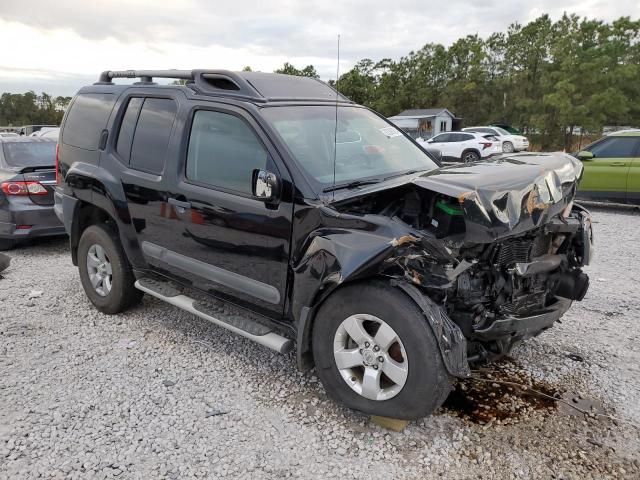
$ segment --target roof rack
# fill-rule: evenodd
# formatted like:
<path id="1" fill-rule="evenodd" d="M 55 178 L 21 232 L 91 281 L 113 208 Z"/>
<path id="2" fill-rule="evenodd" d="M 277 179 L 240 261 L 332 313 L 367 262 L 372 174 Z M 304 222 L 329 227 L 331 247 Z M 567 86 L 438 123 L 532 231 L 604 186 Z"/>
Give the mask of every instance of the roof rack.
<path id="1" fill-rule="evenodd" d="M 99 81 L 93 85 L 113 85 L 113 78 L 140 78 L 134 85 L 155 85 L 154 78 L 186 80 L 186 86 L 199 94 L 213 96 L 233 97 L 244 100 L 263 103 L 274 101 L 304 101 L 353 103 L 326 83 L 314 78 L 292 76 L 272 73 L 254 72 L 235 72 L 224 70 L 210 70 L 199 69 L 195 70 L 139 70 L 105 71 L 100 74 Z"/>
<path id="2" fill-rule="evenodd" d="M 248 82 L 235 72 L 224 70 L 133 70 L 113 71 L 109 70 L 101 73 L 98 81 L 93 85 L 111 85 L 114 78 L 140 78 L 139 82 L 134 83 L 134 85 L 156 85 L 153 78 L 160 78 L 182 80 L 187 80 L 187 85 L 198 93 L 207 94 L 215 94 L 245 98 L 255 101 L 265 101 L 261 94 Z"/>

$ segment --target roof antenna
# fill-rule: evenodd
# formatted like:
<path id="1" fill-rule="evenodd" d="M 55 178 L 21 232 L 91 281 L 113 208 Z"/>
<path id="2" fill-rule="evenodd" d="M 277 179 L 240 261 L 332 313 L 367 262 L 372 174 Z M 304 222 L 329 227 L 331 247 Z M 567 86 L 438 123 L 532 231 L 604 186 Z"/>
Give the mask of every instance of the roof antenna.
<path id="1" fill-rule="evenodd" d="M 338 34 L 337 41 L 337 60 L 336 79 L 335 88 L 336 92 L 335 107 L 335 120 L 334 135 L 333 168 L 333 200 L 335 200 L 336 171 L 337 144 L 338 115 L 338 103 L 339 97 L 338 84 L 339 80 L 340 60 L 340 34 Z"/>

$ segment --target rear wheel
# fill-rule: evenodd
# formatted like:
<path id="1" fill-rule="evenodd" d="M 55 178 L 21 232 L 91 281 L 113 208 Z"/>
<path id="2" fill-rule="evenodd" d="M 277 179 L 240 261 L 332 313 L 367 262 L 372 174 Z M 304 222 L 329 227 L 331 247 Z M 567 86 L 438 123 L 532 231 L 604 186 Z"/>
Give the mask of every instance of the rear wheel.
<path id="1" fill-rule="evenodd" d="M 413 419 L 428 415 L 441 405 L 451 388 L 452 379 L 447 373 L 441 358 L 437 343 L 421 309 L 404 293 L 382 282 L 346 287 L 327 299 L 319 311 L 314 325 L 313 338 L 313 351 L 319 377 L 328 393 L 333 399 L 351 408 L 370 414 L 396 418 Z"/>
<path id="2" fill-rule="evenodd" d="M 143 293 L 134 287 L 135 277 L 122 249 L 117 234 L 107 227 L 100 225 L 92 225 L 83 232 L 78 245 L 78 264 L 81 281 L 86 294 L 95 307 L 103 313 L 114 314 L 122 311 L 139 302 Z"/>
<path id="3" fill-rule="evenodd" d="M 509 142 L 507 141 L 503 143 L 503 152 L 506 153 L 510 153 L 514 152 L 514 146 L 512 142 Z"/>
<path id="4" fill-rule="evenodd" d="M 470 151 L 464 151 L 461 158 L 464 163 L 469 163 L 477 161 L 481 158 L 480 157 L 478 153 L 474 151 L 470 150 Z"/>

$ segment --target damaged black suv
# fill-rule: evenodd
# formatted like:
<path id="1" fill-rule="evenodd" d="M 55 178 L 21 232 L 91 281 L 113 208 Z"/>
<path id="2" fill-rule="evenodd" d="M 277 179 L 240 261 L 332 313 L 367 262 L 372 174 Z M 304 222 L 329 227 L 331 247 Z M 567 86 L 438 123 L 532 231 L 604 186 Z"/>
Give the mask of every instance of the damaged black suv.
<path id="1" fill-rule="evenodd" d="M 296 347 L 299 369 L 315 368 L 330 397 L 350 407 L 371 414 L 410 419 L 427 415 L 443 403 L 456 377 L 469 376 L 469 364 L 497 359 L 519 342 L 550 328 L 588 289 L 588 278 L 580 269 L 590 261 L 592 247 L 590 213 L 573 202 L 582 172 L 581 163 L 566 154 L 512 154 L 487 162 L 445 167 L 402 132 L 376 113 L 353 103 L 322 82 L 313 79 L 261 73 L 213 70 L 171 71 L 105 71 L 97 83 L 79 90 L 64 117 L 59 143 L 56 209 L 70 236 L 71 255 L 89 300 L 102 312 L 115 314 L 137 303 L 144 292 L 282 353 Z M 153 78 L 183 79 L 185 85 L 157 85 Z M 115 85 L 113 78 L 139 78 L 133 85 Z"/>

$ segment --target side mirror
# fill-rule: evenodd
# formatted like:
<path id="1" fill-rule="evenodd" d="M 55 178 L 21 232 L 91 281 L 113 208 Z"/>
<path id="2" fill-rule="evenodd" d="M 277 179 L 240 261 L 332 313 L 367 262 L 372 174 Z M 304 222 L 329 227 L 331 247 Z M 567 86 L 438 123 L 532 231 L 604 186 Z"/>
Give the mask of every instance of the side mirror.
<path id="1" fill-rule="evenodd" d="M 279 182 L 277 176 L 273 173 L 259 169 L 254 169 L 252 177 L 252 192 L 254 197 L 267 203 L 275 201 L 278 197 L 279 193 Z"/>
<path id="2" fill-rule="evenodd" d="M 589 151 L 579 151 L 577 155 L 578 159 L 582 161 L 589 161 L 594 159 L 595 157 L 593 153 Z"/>
<path id="3" fill-rule="evenodd" d="M 434 140 L 431 138 L 427 140 L 426 143 L 434 143 Z"/>

